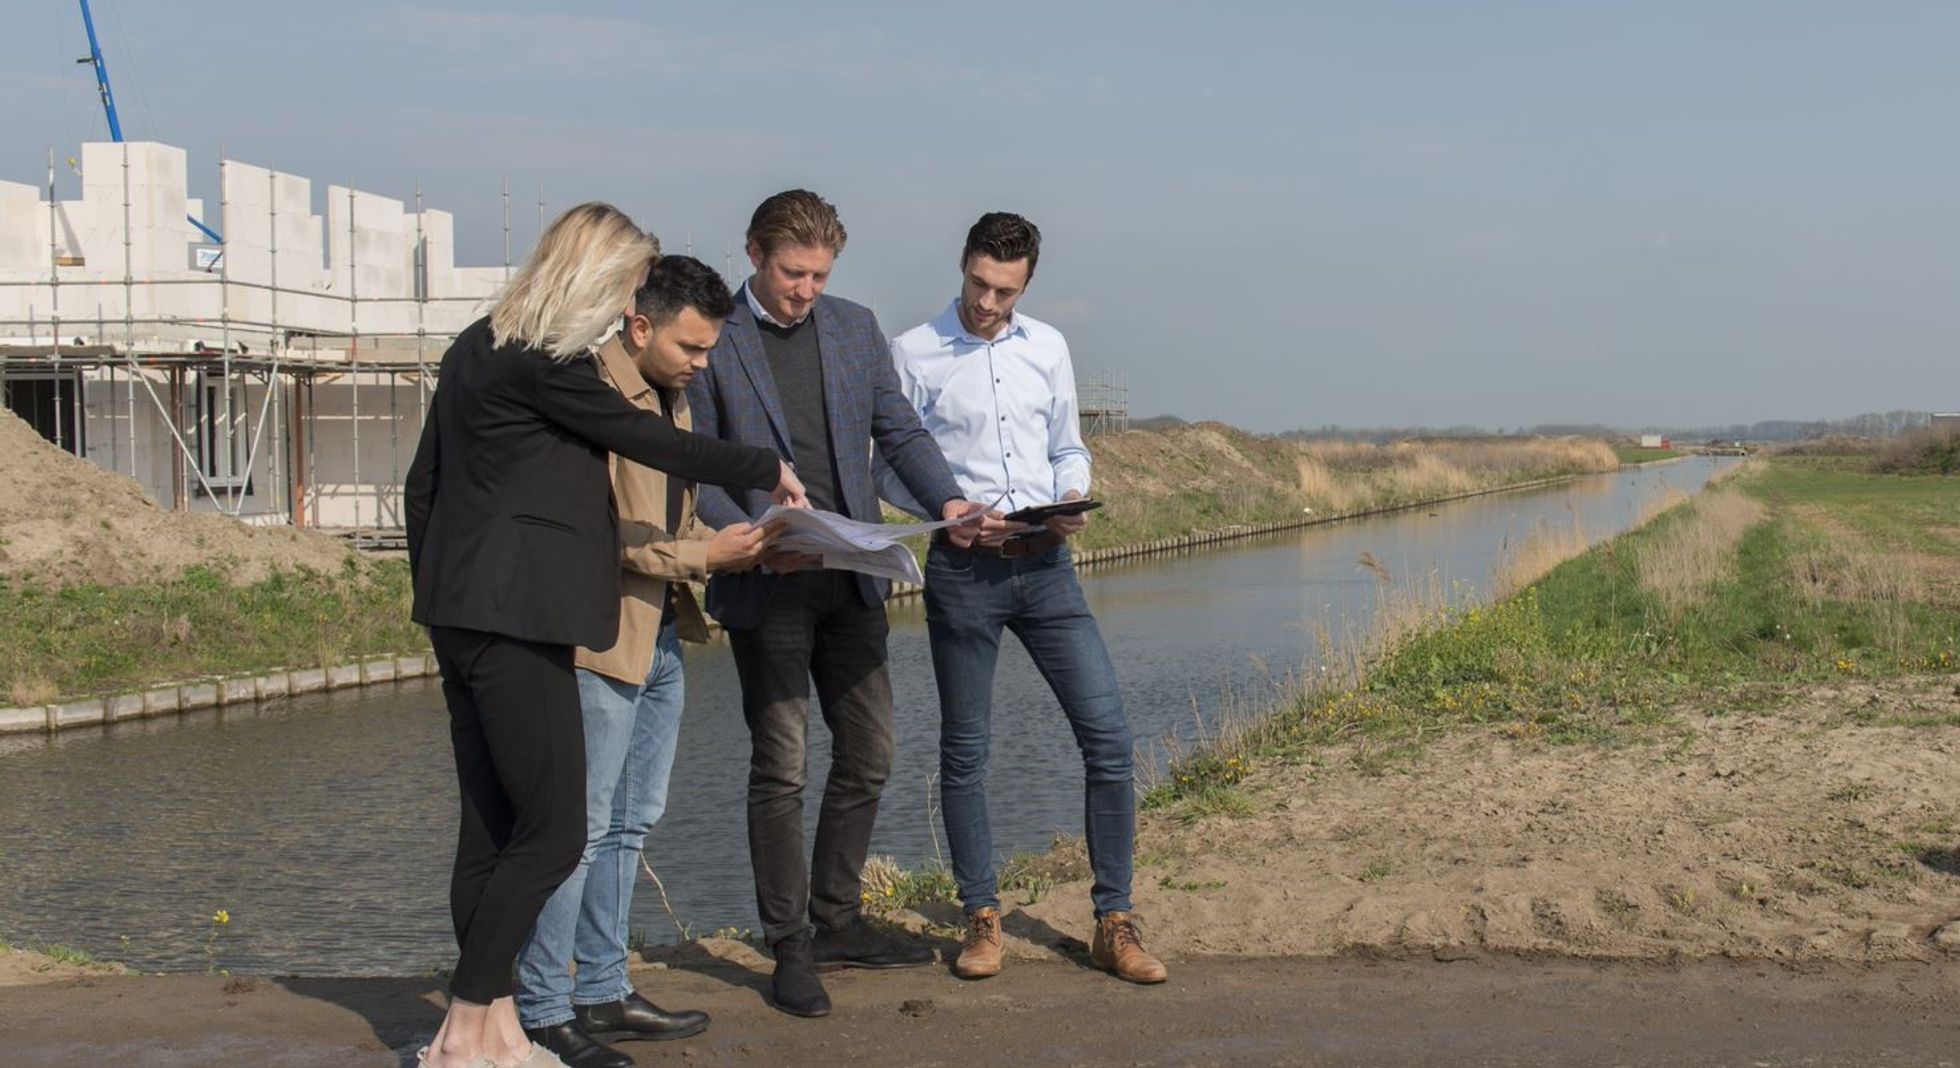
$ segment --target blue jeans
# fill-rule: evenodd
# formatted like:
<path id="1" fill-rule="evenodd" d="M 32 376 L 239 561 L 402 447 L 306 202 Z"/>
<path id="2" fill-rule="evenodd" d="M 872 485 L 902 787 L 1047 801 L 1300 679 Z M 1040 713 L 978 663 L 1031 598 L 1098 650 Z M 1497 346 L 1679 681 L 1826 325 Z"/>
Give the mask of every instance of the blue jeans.
<path id="1" fill-rule="evenodd" d="M 576 670 L 586 746 L 586 847 L 575 872 L 551 895 L 518 957 L 517 1010 L 526 1028 L 550 1027 L 573 1019 L 572 1006 L 616 1003 L 634 992 L 627 973 L 630 904 L 644 839 L 664 810 L 683 706 L 684 677 L 682 651 L 675 627 L 670 623 L 660 630 L 647 676 L 641 684 L 629 684 L 582 669 Z"/>
<path id="2" fill-rule="evenodd" d="M 1014 632 L 1059 701 L 1081 751 L 1085 770 L 1084 823 L 1094 883 L 1091 894 L 1097 916 L 1130 910 L 1136 816 L 1132 741 L 1113 664 L 1079 584 L 1066 544 L 1043 554 L 1012 558 L 961 550 L 935 543 L 927 556 L 925 597 L 930 643 L 941 706 L 941 789 L 943 816 L 953 860 L 953 873 L 966 911 L 998 906 L 998 888 L 985 789 L 990 743 L 993 681 L 1003 629 Z"/>

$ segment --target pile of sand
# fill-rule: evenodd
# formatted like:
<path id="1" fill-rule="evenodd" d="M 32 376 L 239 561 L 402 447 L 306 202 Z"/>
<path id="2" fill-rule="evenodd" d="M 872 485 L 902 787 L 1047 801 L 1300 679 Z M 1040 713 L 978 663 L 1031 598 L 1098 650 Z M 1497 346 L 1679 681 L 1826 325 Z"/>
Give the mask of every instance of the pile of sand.
<path id="1" fill-rule="evenodd" d="M 286 527 L 256 528 L 223 516 L 172 512 L 156 507 L 134 480 L 104 469 L 57 448 L 11 412 L 0 412 L 0 575 L 50 586 L 117 585 L 167 580 L 198 564 L 218 569 L 238 582 L 255 582 L 274 570 L 302 567 L 325 572 L 338 571 L 351 550 L 337 538 Z"/>

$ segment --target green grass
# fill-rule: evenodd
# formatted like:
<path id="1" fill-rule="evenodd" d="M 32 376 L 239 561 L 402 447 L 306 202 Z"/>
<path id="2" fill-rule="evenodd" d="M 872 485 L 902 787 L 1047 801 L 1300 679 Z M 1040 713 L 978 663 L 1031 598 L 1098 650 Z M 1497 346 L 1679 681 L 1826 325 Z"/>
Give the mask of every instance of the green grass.
<path id="1" fill-rule="evenodd" d="M 1224 804 L 1221 798 L 1245 796 L 1240 783 L 1262 763 L 1295 763 L 1330 745 L 1349 745 L 1355 767 L 1380 772 L 1395 762 L 1419 758 L 1425 740 L 1449 729 L 1475 726 L 1554 744 L 1626 745 L 1668 740 L 1684 732 L 1669 710 L 1719 694 L 1735 694 L 1740 707 L 1773 708 L 1791 688 L 1848 676 L 1875 678 L 1953 670 L 1960 665 L 1960 603 L 1937 594 L 1904 603 L 1888 597 L 1807 602 L 1791 576 L 1804 552 L 1836 543 L 1816 522 L 1820 516 L 1867 534 L 1874 545 L 1952 553 L 1960 547 L 1934 545 L 1960 509 L 1960 492 L 1949 479 L 1861 474 L 1842 465 L 1785 459 L 1739 484 L 1771 506 L 1769 517 L 1742 536 L 1727 575 L 1704 597 L 1673 617 L 1639 584 L 1639 551 L 1691 516 L 1682 508 L 1560 566 L 1534 587 L 1503 603 L 1457 609 L 1381 654 L 1369 665 L 1361 685 L 1300 694 L 1221 743 L 1181 761 L 1142 802 L 1185 821 L 1250 808 L 1249 802 Z"/>
<path id="2" fill-rule="evenodd" d="M 915 909 L 923 905 L 957 901 L 957 886 L 950 872 L 939 864 L 929 861 L 912 868 L 900 868 L 887 862 L 882 871 L 867 865 L 863 895 L 865 905 L 875 913 L 881 914 L 904 909 Z"/>
<path id="3" fill-rule="evenodd" d="M 57 944 L 33 944 L 17 946 L 6 942 L 0 942 L 0 956 L 19 952 L 40 954 L 55 963 L 82 966 L 97 966 L 102 964 L 88 952 Z"/>
<path id="4" fill-rule="evenodd" d="M 1674 449 L 1646 448 L 1637 446 L 1616 445 L 1611 446 L 1622 465 L 1633 465 L 1680 457 L 1682 453 Z"/>
<path id="5" fill-rule="evenodd" d="M 87 586 L 55 590 L 17 581 L 0 584 L 0 703 L 31 704 L 84 694 L 120 691 L 191 677 L 322 666 L 370 656 L 424 652 L 427 638 L 408 618 L 412 593 L 402 561 L 351 561 L 342 573 L 285 572 L 251 585 L 235 586 L 213 571 L 197 568 L 170 582 L 120 587 Z"/>
<path id="6" fill-rule="evenodd" d="M 1865 458 L 1824 458 L 1779 461 L 1748 488 L 1773 505 L 1819 508 L 1828 512 L 1831 517 L 1876 540 L 1882 547 L 1960 556 L 1960 482 L 1941 476 L 1872 475 L 1864 472 Z"/>

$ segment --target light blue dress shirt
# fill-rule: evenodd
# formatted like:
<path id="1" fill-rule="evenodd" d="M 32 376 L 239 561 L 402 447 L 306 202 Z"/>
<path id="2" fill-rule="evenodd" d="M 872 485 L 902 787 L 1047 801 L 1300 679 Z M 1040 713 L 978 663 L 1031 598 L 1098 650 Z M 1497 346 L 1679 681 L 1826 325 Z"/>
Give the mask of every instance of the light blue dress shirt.
<path id="1" fill-rule="evenodd" d="M 1063 335 L 1053 327 L 1017 312 L 992 342 L 969 333 L 959 319 L 957 298 L 941 315 L 896 337 L 890 345 L 898 375 L 924 426 L 941 448 L 967 499 L 1007 511 L 1057 501 L 1071 490 L 1089 493 L 1092 458 L 1080 435 L 1074 371 Z M 878 483 L 883 498 L 907 512 L 929 519 L 887 467 L 878 465 Z"/>

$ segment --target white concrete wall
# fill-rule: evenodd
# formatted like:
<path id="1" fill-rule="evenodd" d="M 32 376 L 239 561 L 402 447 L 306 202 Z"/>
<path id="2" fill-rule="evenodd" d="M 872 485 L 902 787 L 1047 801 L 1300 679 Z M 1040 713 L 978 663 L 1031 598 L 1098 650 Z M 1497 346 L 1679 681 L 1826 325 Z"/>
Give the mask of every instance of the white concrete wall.
<path id="1" fill-rule="evenodd" d="M 403 376 L 365 374 L 320 378 L 312 388 L 314 463 L 311 475 L 309 517 L 314 526 L 399 528 L 405 524 L 401 509 L 401 484 L 420 438 L 423 413 L 417 385 Z M 357 452 L 354 414 L 357 403 L 360 414 Z"/>
<path id="2" fill-rule="evenodd" d="M 428 208 L 420 216 L 429 301 L 417 304 L 417 216 L 398 199 L 330 184 L 324 193 L 323 213 L 315 211 L 311 181 L 234 160 L 222 164 L 222 218 L 215 218 L 187 189 L 189 161 L 183 149 L 155 142 L 89 143 L 82 148 L 82 199 L 48 204 L 41 186 L 0 181 L 0 321 L 0 338 L 47 342 L 58 317 L 62 341 L 78 336 L 150 350 L 185 351 L 198 342 L 216 348 L 227 333 L 262 353 L 270 348 L 275 319 L 280 331 L 330 335 L 425 333 L 445 340 L 482 313 L 482 303 L 504 279 L 504 268 L 457 268 L 453 216 Z M 224 272 L 197 271 L 192 248 L 207 241 L 186 219 L 192 214 L 221 230 L 227 238 Z M 56 257 L 82 257 L 80 266 L 50 265 L 50 219 Z"/>
<path id="3" fill-rule="evenodd" d="M 46 227 L 46 207 L 36 187 L 20 183 L 0 181 L 0 271 L 45 271 L 49 260 Z M 38 238 L 34 228 L 37 222 L 40 228 Z"/>

